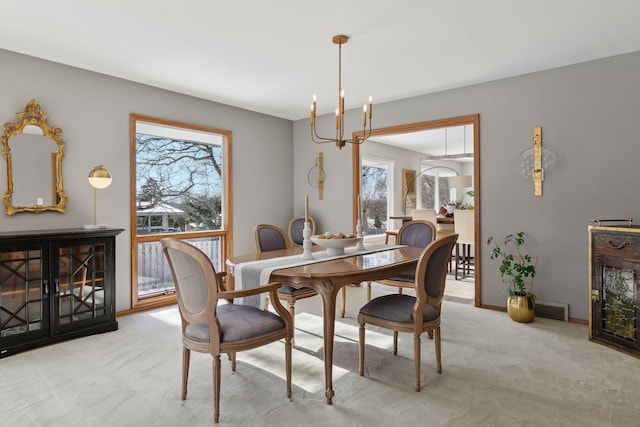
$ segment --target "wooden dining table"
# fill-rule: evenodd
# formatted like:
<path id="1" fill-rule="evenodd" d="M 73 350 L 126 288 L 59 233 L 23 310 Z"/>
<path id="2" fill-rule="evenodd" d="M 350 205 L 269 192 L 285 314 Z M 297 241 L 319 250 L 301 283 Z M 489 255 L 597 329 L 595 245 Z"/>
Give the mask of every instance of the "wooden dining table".
<path id="1" fill-rule="evenodd" d="M 323 315 L 325 382 L 325 395 L 327 404 L 332 404 L 332 399 L 335 394 L 333 389 L 332 378 L 334 338 L 337 294 L 342 287 L 367 281 L 374 281 L 392 277 L 408 270 L 415 269 L 423 249 L 411 247 L 394 247 L 380 249 L 376 252 L 356 255 L 322 261 L 298 266 L 275 269 L 270 276 L 270 282 L 279 281 L 297 287 L 307 286 L 316 290 L 322 299 Z M 288 256 L 303 253 L 300 247 L 290 249 L 265 252 L 234 257 L 226 260 L 232 277 L 234 268 L 241 263 Z"/>

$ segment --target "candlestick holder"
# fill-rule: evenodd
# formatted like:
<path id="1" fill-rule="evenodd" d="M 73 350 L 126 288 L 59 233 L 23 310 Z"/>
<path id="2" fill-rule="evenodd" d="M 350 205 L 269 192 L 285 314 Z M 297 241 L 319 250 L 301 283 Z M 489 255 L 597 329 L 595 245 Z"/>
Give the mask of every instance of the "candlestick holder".
<path id="1" fill-rule="evenodd" d="M 363 244 L 363 227 L 360 219 L 357 220 L 356 231 L 356 237 L 359 239 L 356 246 L 356 250 L 364 250 L 365 248 Z"/>
<path id="2" fill-rule="evenodd" d="M 313 259 L 312 250 L 311 252 L 312 242 L 310 238 L 312 230 L 311 229 L 311 221 L 305 221 L 303 231 L 303 253 L 301 257 L 303 259 Z"/>

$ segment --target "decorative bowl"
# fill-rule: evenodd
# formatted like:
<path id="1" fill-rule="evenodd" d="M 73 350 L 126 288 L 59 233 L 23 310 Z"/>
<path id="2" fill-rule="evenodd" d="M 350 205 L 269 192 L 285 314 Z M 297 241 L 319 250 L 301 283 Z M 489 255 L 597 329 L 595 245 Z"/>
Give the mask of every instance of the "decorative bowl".
<path id="1" fill-rule="evenodd" d="M 344 254 L 344 249 L 347 247 L 356 245 L 359 239 L 357 238 L 348 238 L 334 239 L 318 238 L 318 236 L 311 236 L 311 241 L 316 244 L 325 247 L 329 256 L 341 255 Z"/>

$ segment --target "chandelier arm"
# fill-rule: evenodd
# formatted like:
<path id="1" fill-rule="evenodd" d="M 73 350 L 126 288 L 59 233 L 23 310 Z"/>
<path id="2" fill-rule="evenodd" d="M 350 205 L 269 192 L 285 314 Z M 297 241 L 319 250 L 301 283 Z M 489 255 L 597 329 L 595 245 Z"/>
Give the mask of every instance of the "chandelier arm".
<path id="1" fill-rule="evenodd" d="M 364 133 L 364 134 L 363 138 L 361 138 L 359 143 L 363 143 L 364 142 L 371 136 L 372 130 L 372 124 L 370 119 L 369 122 L 369 127 L 368 131 L 362 133 Z M 365 130 L 366 126 L 364 126 L 363 129 L 364 132 Z"/>
<path id="2" fill-rule="evenodd" d="M 363 137 L 356 140 L 351 139 L 347 140 L 345 140 L 345 142 L 353 144 L 358 144 L 358 145 L 363 143 L 370 137 L 372 132 L 371 121 L 369 121 L 369 128 L 367 131 L 366 126 L 363 126 Z"/>
<path id="3" fill-rule="evenodd" d="M 319 144 L 324 143 L 335 142 L 335 139 L 331 138 L 324 138 L 319 136 L 316 131 L 315 125 L 311 127 L 311 133 L 312 141 Z"/>

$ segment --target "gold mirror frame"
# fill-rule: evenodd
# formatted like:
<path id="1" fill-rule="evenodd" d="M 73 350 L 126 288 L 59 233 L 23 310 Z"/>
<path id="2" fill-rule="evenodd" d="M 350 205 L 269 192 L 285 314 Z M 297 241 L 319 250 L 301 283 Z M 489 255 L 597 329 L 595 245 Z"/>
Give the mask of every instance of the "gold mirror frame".
<path id="1" fill-rule="evenodd" d="M 62 175 L 62 159 L 64 155 L 64 142 L 62 138 L 62 129 L 57 127 L 51 127 L 46 123 L 48 116 L 42 112 L 40 105 L 35 100 L 31 100 L 26 106 L 24 111 L 15 113 L 21 118 L 18 122 L 7 122 L 3 123 L 4 134 L 0 139 L 2 146 L 2 151 L 5 157 L 7 165 L 7 192 L 2 196 L 8 215 L 24 212 L 32 212 L 37 213 L 45 211 L 51 211 L 64 212 L 67 199 L 67 195 L 63 192 Z M 30 125 L 37 126 L 42 130 L 42 136 L 51 139 L 56 143 L 57 149 L 52 155 L 53 173 L 53 193 L 51 205 L 13 206 L 12 197 L 14 192 L 12 156 L 9 141 L 11 137 L 22 134 L 25 127 Z M 33 173 L 39 173 L 36 169 Z"/>

